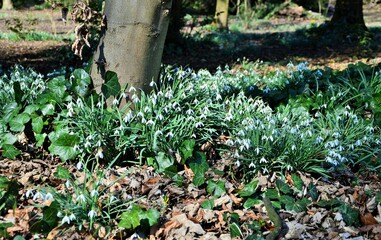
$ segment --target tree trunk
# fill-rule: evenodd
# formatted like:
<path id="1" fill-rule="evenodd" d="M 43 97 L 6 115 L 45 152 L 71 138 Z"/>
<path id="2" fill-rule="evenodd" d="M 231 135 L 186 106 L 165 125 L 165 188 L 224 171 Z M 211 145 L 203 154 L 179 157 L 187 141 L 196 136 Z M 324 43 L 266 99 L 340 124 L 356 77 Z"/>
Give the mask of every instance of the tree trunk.
<path id="1" fill-rule="evenodd" d="M 132 86 L 136 88 L 144 91 L 149 89 L 149 83 L 158 79 L 160 69 L 161 59 L 169 21 L 169 17 L 172 1 L 168 0 L 113 0 L 111 1 L 106 1 L 104 11 L 107 21 L 107 28 L 104 32 L 94 56 L 91 72 L 95 89 L 97 92 L 101 92 L 101 88 L 104 81 L 106 71 L 112 71 L 117 73 L 121 87 L 128 85 L 128 88 Z"/>
<path id="2" fill-rule="evenodd" d="M 12 0 L 3 0 L 2 3 L 2 10 L 11 10 L 13 9 L 13 5 Z"/>
<path id="3" fill-rule="evenodd" d="M 366 28 L 363 15 L 363 0 L 337 0 L 336 3 L 335 10 L 332 18 L 331 23 L 335 24 L 354 25 L 366 29 Z"/>
<path id="4" fill-rule="evenodd" d="M 215 18 L 218 25 L 221 30 L 229 29 L 228 28 L 228 14 L 229 4 L 229 0 L 217 0 L 216 5 L 216 9 Z"/>
<path id="5" fill-rule="evenodd" d="M 179 44 L 181 44 L 181 35 L 180 31 L 184 24 L 183 18 L 185 14 L 182 5 L 182 0 L 172 0 L 172 9 L 171 13 L 169 26 L 166 38 L 166 43 Z"/>

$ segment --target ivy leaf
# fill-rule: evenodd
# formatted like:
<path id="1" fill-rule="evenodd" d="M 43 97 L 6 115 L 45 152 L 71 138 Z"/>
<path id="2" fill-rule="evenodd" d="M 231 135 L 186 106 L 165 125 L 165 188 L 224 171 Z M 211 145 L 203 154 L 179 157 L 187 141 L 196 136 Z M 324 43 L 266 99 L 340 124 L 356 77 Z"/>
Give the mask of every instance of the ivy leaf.
<path id="1" fill-rule="evenodd" d="M 217 181 L 209 180 L 208 183 L 207 187 L 207 191 L 208 193 L 213 194 L 213 196 L 218 198 L 219 197 L 225 192 L 226 192 L 225 185 L 223 181 Z"/>
<path id="2" fill-rule="evenodd" d="M 295 210 L 294 209 L 294 207 L 295 201 L 293 197 L 286 195 L 284 195 L 279 198 L 279 199 L 281 203 L 285 204 L 285 207 L 287 211 Z"/>
<path id="3" fill-rule="evenodd" d="M 256 192 L 258 183 L 259 183 L 259 180 L 255 180 L 250 183 L 245 185 L 243 189 L 238 192 L 238 194 L 242 197 L 248 197 L 252 195 Z"/>
<path id="4" fill-rule="evenodd" d="M 204 200 L 201 204 L 202 208 L 210 210 L 213 210 L 214 206 L 214 199 L 212 198 L 208 200 Z"/>
<path id="5" fill-rule="evenodd" d="M 302 180 L 298 175 L 294 174 L 292 174 L 291 177 L 292 180 L 296 189 L 300 191 L 304 190 L 303 189 L 304 184 Z"/>
<path id="6" fill-rule="evenodd" d="M 14 147 L 13 145 L 9 144 L 4 144 L 2 145 L 3 153 L 2 151 L 2 156 L 6 158 L 13 159 L 17 156 L 21 154 L 22 152 Z"/>
<path id="7" fill-rule="evenodd" d="M 59 76 L 50 80 L 47 84 L 48 87 L 51 92 L 55 95 L 56 99 L 63 99 L 65 95 L 66 89 L 66 81 L 65 76 Z"/>
<path id="8" fill-rule="evenodd" d="M 148 219 L 149 223 L 150 227 L 151 226 L 155 225 L 158 221 L 160 217 L 160 212 L 156 209 L 153 208 L 149 209 L 146 213 L 146 218 Z"/>
<path id="9" fill-rule="evenodd" d="M 315 185 L 311 182 L 310 182 L 307 188 L 308 190 L 308 194 L 311 198 L 313 201 L 317 201 L 319 194 Z"/>
<path id="10" fill-rule="evenodd" d="M 10 128 L 12 131 L 17 132 L 21 132 L 25 129 L 25 125 L 30 119 L 30 115 L 26 113 L 21 113 L 12 118 L 10 122 L 9 121 Z"/>
<path id="11" fill-rule="evenodd" d="M 41 116 L 37 116 L 39 117 L 32 118 L 32 128 L 35 133 L 36 134 L 40 134 L 42 131 L 44 124 L 43 120 Z"/>
<path id="12" fill-rule="evenodd" d="M 159 152 L 157 156 L 156 155 L 156 159 L 157 169 L 155 169 L 159 172 L 164 172 L 164 171 L 174 165 L 174 160 L 166 155 L 164 152 Z"/>
<path id="13" fill-rule="evenodd" d="M 45 141 L 47 134 L 45 133 L 41 133 L 43 134 L 35 134 L 36 142 L 36 146 L 40 147 L 41 146 L 42 146 Z"/>
<path id="14" fill-rule="evenodd" d="M 73 159 L 77 154 L 78 153 L 74 150 L 74 146 L 79 142 L 79 137 L 76 135 L 72 135 L 68 133 L 61 133 L 55 141 L 52 141 L 52 143 L 50 147 L 49 146 L 49 150 L 53 155 L 57 155 L 64 161 L 71 159 Z"/>
<path id="15" fill-rule="evenodd" d="M 89 87 L 91 83 L 91 78 L 89 74 L 83 69 L 76 69 L 73 73 L 72 75 L 74 79 L 74 82 L 72 83 L 74 88 L 74 91 L 78 96 L 83 97 L 87 96 L 89 93 L 90 89 Z M 107 74 L 106 72 L 106 76 L 107 78 Z"/>
<path id="16" fill-rule="evenodd" d="M 122 213 L 120 223 L 119 221 L 118 227 L 128 229 L 134 229 L 140 225 L 140 223 L 139 212 L 134 208 L 130 211 Z"/>
<path id="17" fill-rule="evenodd" d="M 267 189 L 265 195 L 270 199 L 279 199 L 279 191 L 278 193 L 277 189 Z"/>
<path id="18" fill-rule="evenodd" d="M 107 71 L 105 74 L 105 82 L 106 83 L 102 84 L 101 90 L 107 100 L 110 96 L 116 96 L 120 93 L 121 89 L 120 83 L 119 82 L 118 77 L 116 73 L 111 71 Z"/>
<path id="19" fill-rule="evenodd" d="M 33 113 L 35 113 L 38 109 L 39 111 L 39 106 L 34 104 L 26 106 L 24 112 L 30 115 Z"/>
<path id="20" fill-rule="evenodd" d="M 58 166 L 56 172 L 54 174 L 55 177 L 66 180 L 70 179 L 71 176 L 69 170 L 61 166 Z"/>
<path id="21" fill-rule="evenodd" d="M 293 206 L 293 210 L 298 213 L 301 212 L 306 211 L 307 209 L 307 205 L 311 203 L 311 201 L 306 198 L 302 198 L 301 200 L 295 202 L 295 204 Z"/>
<path id="22" fill-rule="evenodd" d="M 234 222 L 235 223 L 233 223 L 229 225 L 231 237 L 238 237 L 242 236 L 242 233 L 240 228 L 238 224 Z"/>
<path id="23" fill-rule="evenodd" d="M 59 203 L 57 201 L 53 201 L 50 205 L 43 208 L 43 216 L 42 220 L 43 220 L 48 223 L 52 230 L 58 223 L 58 219 L 57 215 L 60 209 Z"/>
<path id="24" fill-rule="evenodd" d="M 349 226 L 358 226 L 360 225 L 359 218 L 360 220 L 360 215 L 358 210 L 351 207 L 347 204 L 343 203 L 338 209 L 341 214 L 342 214 L 344 222 Z"/>
<path id="25" fill-rule="evenodd" d="M 51 103 L 46 103 L 48 104 L 43 104 L 41 107 L 41 111 L 44 116 L 49 115 L 53 115 L 55 112 L 55 106 Z"/>
<path id="26" fill-rule="evenodd" d="M 7 133 L 3 136 L 2 137 L 0 142 L 2 142 L 4 144 L 13 145 L 18 140 L 16 136 L 10 133 Z"/>
<path id="27" fill-rule="evenodd" d="M 196 187 L 200 186 L 205 183 L 205 176 L 204 176 L 206 172 L 209 168 L 209 166 L 206 160 L 206 156 L 204 153 L 196 151 L 195 154 L 194 158 L 190 159 L 189 161 L 189 165 L 193 172 L 195 176 L 193 178 L 193 183 Z"/>
<path id="28" fill-rule="evenodd" d="M 193 139 L 189 140 L 186 140 L 181 143 L 180 150 L 182 154 L 182 158 L 184 162 L 191 157 L 192 157 L 194 149 L 195 144 L 195 140 Z"/>
<path id="29" fill-rule="evenodd" d="M 281 180 L 277 179 L 276 181 L 276 185 L 280 192 L 285 193 L 283 194 L 288 194 L 292 192 L 291 188 L 284 182 Z"/>
<path id="30" fill-rule="evenodd" d="M 247 199 L 243 205 L 244 208 L 247 209 L 248 209 L 252 207 L 257 204 L 260 204 L 261 202 L 260 200 L 252 197 L 251 197 Z"/>

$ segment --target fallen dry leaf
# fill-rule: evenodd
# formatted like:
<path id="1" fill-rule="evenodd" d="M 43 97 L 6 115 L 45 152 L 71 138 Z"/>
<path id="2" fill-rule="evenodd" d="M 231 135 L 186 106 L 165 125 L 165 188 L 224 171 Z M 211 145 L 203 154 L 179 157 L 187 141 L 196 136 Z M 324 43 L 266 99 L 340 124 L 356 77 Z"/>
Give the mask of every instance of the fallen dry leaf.
<path id="1" fill-rule="evenodd" d="M 366 226 L 369 225 L 373 225 L 378 223 L 374 217 L 371 213 L 366 213 L 365 215 L 361 215 L 360 218 L 362 224 Z"/>

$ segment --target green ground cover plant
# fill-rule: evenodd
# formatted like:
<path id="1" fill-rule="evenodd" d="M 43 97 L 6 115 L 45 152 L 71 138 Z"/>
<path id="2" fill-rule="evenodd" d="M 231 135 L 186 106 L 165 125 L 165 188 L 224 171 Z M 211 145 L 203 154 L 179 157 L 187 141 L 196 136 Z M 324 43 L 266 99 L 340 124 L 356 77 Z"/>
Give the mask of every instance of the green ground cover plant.
<path id="1" fill-rule="evenodd" d="M 194 175 L 191 182 L 196 188 L 206 186 L 206 191 L 213 197 L 202 202 L 202 207 L 211 211 L 214 207 L 214 199 L 228 193 L 223 181 L 210 178 L 210 169 L 220 175 L 211 162 L 222 158 L 229 162 L 229 176 L 246 184 L 238 194 L 245 199 L 244 206 L 250 208 L 263 199 L 254 179 L 260 174 L 276 173 L 281 176 L 291 173 L 296 189 L 291 188 L 281 180 L 276 181 L 276 189 L 267 189 L 264 196 L 269 198 L 275 207 L 304 212 L 307 206 L 317 199 L 314 185 L 304 185 L 295 173 L 300 171 L 328 177 L 334 172 L 346 169 L 366 167 L 372 171 L 380 168 L 379 149 L 380 142 L 379 121 L 380 67 L 362 64 L 354 65 L 343 71 L 328 69 L 311 70 L 306 62 L 296 65 L 290 63 L 286 69 L 263 74 L 261 64 L 244 61 L 240 69 L 220 68 L 214 74 L 204 69 L 197 72 L 190 69 L 164 67 L 159 82 L 151 82 L 152 92 L 141 93 L 132 86 L 120 86 L 114 72 L 106 73 L 107 79 L 100 96 L 91 92 L 92 82 L 86 70 L 76 69 L 67 80 L 63 75 L 47 80 L 33 70 L 17 67 L 0 79 L 0 128 L 1 132 L 0 147 L 4 158 L 18 158 L 25 149 L 29 149 L 37 156 L 44 151 L 76 166 L 77 171 L 82 172 L 82 179 L 64 167 L 57 168 L 54 176 L 66 182 L 64 190 L 46 187 L 31 190 L 27 193 L 42 209 L 42 215 L 34 220 L 32 231 L 48 233 L 58 227 L 73 226 L 80 231 L 90 232 L 94 236 L 104 236 L 104 230 L 109 234 L 117 227 L 126 231 L 146 231 L 159 221 L 161 211 L 157 205 L 144 208 L 122 194 L 113 194 L 108 191 L 123 175 L 111 182 L 106 181 L 106 173 L 115 166 L 148 165 L 180 186 L 184 183 L 184 176 L 178 173 L 189 168 Z M 242 229 L 250 228 L 256 232 L 261 225 L 259 221 L 242 227 L 235 214 L 227 214 L 224 218 L 229 224 L 232 236 L 243 236 Z M 338 202 L 337 207 L 343 214 L 348 224 L 356 224 L 348 206 Z M 309 199 L 297 195 L 303 188 L 307 190 Z M 113 97 L 112 105 L 105 107 L 107 97 Z M 121 102 L 128 97 L 127 104 L 121 107 Z M 166 203 L 166 197 L 162 196 L 162 208 Z M 47 200 L 51 201 L 50 205 L 42 205 Z"/>

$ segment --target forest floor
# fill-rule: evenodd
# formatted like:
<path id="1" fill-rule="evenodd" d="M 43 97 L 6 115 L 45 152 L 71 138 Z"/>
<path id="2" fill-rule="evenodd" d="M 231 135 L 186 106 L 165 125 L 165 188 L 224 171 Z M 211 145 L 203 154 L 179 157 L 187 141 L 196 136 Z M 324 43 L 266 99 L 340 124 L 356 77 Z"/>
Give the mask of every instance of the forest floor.
<path id="1" fill-rule="evenodd" d="M 231 239 L 229 225 L 222 217 L 225 212 L 234 213 L 248 220 L 262 222 L 261 231 L 266 235 L 275 228 L 271 223 L 263 205 L 255 205 L 255 211 L 243 208 L 242 199 L 232 190 L 240 188 L 240 183 L 235 182 L 228 174 L 224 175 L 225 186 L 231 186 L 227 193 L 215 200 L 215 210 L 205 211 L 199 206 L 208 196 L 205 189 L 178 188 L 167 179 L 156 173 L 149 167 L 130 167 L 130 174 L 117 184 L 134 196 L 146 196 L 153 205 L 160 200 L 157 192 L 162 191 L 170 197 L 167 207 L 163 210 L 165 223 L 152 233 L 152 239 Z M 266 34 L 277 34 L 277 32 L 268 32 L 277 25 L 286 24 L 308 25 L 313 20 L 306 18 L 268 20 L 265 25 L 253 24 L 241 41 L 237 41 L 233 47 L 229 46 L 208 44 L 204 46 L 187 42 L 187 48 L 174 47 L 164 52 L 163 63 L 187 66 L 197 69 L 204 68 L 214 71 L 217 67 L 235 63 L 237 59 L 261 60 L 273 67 L 284 66 L 291 61 L 302 62 L 306 61 L 316 68 L 326 66 L 338 69 L 345 69 L 348 64 L 359 61 L 381 63 L 381 52 L 375 48 L 364 51 L 357 48 L 326 48 L 279 44 L 281 41 L 266 41 L 257 37 Z M 381 240 L 381 205 L 375 201 L 381 189 L 379 175 L 362 171 L 354 173 L 343 172 L 331 179 L 319 178 L 303 173 L 296 174 L 303 180 L 303 191 L 307 191 L 307 185 L 312 182 L 316 187 L 319 200 L 337 199 L 359 209 L 361 224 L 357 227 L 347 226 L 343 218 L 352 217 L 350 212 L 339 213 L 335 208 L 314 204 L 310 205 L 308 211 L 298 213 L 282 210 L 278 213 L 287 224 L 288 232 L 285 239 L 372 239 Z M 17 180 L 21 187 L 22 199 L 19 207 L 16 212 L 5 215 L 4 219 L 12 219 L 16 224 L 7 231 L 12 235 L 22 234 L 25 238 L 34 238 L 30 231 L 30 218 L 36 210 L 33 201 L 24 197 L 27 190 L 39 185 L 49 185 L 60 189 L 64 189 L 64 182 L 56 178 L 54 173 L 58 166 L 65 166 L 74 174 L 80 174 L 74 167 L 43 154 L 47 159 L 34 159 L 27 152 L 17 161 L 1 159 L 0 174 Z M 79 58 L 73 55 L 70 49 L 71 41 L 13 41 L 0 39 L 0 65 L 4 71 L 15 64 L 34 68 L 37 72 L 47 73 L 65 66 L 80 67 L 82 63 Z M 75 24 L 69 21 L 66 25 L 62 22 L 58 11 L 40 10 L 23 10 L 25 11 L 0 12 L 0 32 L 8 31 L 4 20 L 16 18 L 24 20 L 38 18 L 37 24 L 32 29 L 69 37 L 74 30 Z M 80 235 L 69 228 L 61 238 L 56 235 L 63 229 L 57 228 L 49 235 L 48 239 L 95 239 L 89 235 Z M 364 8 L 368 27 L 381 21 L 380 6 Z M 275 176 L 261 176 L 259 186 L 264 189 L 276 187 Z M 220 159 L 214 165 L 224 172 L 228 169 L 228 162 Z M 288 185 L 294 189 L 296 184 L 290 176 L 286 176 Z M 109 175 L 127 171 L 122 167 L 110 171 Z M 187 177 L 186 169 L 182 174 Z M 211 177 L 220 177 L 212 173 Z M 25 25 L 24 30 L 31 29 Z M 191 181 L 186 179 L 184 185 Z"/>

